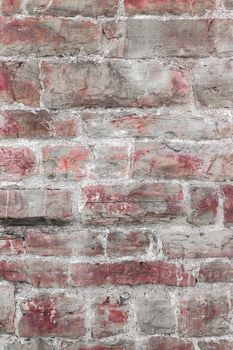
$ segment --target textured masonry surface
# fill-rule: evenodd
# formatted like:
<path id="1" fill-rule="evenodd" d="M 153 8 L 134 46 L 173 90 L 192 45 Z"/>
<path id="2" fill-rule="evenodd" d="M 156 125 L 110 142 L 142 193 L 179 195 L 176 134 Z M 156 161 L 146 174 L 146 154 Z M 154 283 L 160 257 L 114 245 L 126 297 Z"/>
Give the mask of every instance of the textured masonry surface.
<path id="1" fill-rule="evenodd" d="M 0 350 L 233 350 L 233 0 L 0 0 Z"/>

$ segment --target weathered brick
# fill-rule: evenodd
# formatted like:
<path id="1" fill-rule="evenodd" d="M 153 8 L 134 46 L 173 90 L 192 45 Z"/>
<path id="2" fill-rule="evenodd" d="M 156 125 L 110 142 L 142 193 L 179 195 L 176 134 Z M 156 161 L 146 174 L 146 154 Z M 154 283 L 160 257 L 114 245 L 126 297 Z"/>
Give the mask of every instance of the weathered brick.
<path id="1" fill-rule="evenodd" d="M 0 237 L 0 255 L 19 255 L 23 253 L 23 241 L 20 237 L 16 237 L 8 235 L 3 235 L 1 236 Z"/>
<path id="2" fill-rule="evenodd" d="M 67 295 L 64 293 L 57 293 L 55 294 L 41 294 L 36 297 L 24 300 L 21 303 L 22 316 L 19 322 L 19 332 L 20 336 L 27 337 L 50 336 L 64 337 L 77 339 L 85 334 L 84 315 L 83 317 L 84 309 L 83 301 L 75 295 Z"/>
<path id="3" fill-rule="evenodd" d="M 43 148 L 43 162 L 44 172 L 48 177 L 56 180 L 61 179 L 75 180 L 79 180 L 86 176 L 86 172 L 87 162 L 90 157 L 90 151 L 88 147 L 80 144 L 77 144 L 73 146 L 67 145 L 51 146 L 47 146 Z"/>
<path id="4" fill-rule="evenodd" d="M 18 147 L 20 148 L 12 147 L 0 147 L 0 165 L 1 169 L 0 180 L 18 180 L 36 173 L 36 161 L 35 156 L 31 149 L 24 147 L 26 148 Z"/>
<path id="5" fill-rule="evenodd" d="M 233 136 L 233 131 L 232 120 L 224 117 L 218 118 L 214 115 L 210 117 L 205 114 L 194 115 L 192 112 L 188 110 L 184 112 L 162 113 L 161 114 L 157 113 L 138 112 L 138 114 L 134 114 L 107 112 L 98 113 L 84 112 L 82 116 L 83 127 L 85 132 L 88 136 L 97 138 L 102 137 L 112 138 L 137 137 L 146 137 L 172 139 L 191 139 L 199 141 L 200 140 L 215 140 Z"/>
<path id="6" fill-rule="evenodd" d="M 112 345 L 104 343 L 103 342 L 90 345 L 79 343 L 72 343 L 62 342 L 61 346 L 61 350 L 136 350 L 134 344 L 129 342 L 123 342 L 117 343 Z"/>
<path id="7" fill-rule="evenodd" d="M 94 256 L 103 254 L 103 247 L 101 243 L 98 239 L 98 233 L 93 231 L 87 230 L 81 230 L 76 233 L 50 232 L 46 229 L 40 229 L 32 228 L 25 231 L 26 245 L 26 252 L 30 254 L 36 255 L 49 256 Z"/>
<path id="8" fill-rule="evenodd" d="M 112 44 L 107 54 L 107 56 L 133 58 L 154 58 L 155 56 L 200 57 L 209 56 L 213 49 L 213 47 L 210 36 L 209 28 L 211 21 L 207 20 L 174 20 L 158 21 L 154 19 L 147 18 L 139 19 L 128 19 L 127 22 L 110 22 L 104 25 L 103 30 L 108 39 Z"/>
<path id="9" fill-rule="evenodd" d="M 1 282 L 0 287 L 0 296 L 1 294 L 0 303 L 0 333 L 14 333 L 15 305 L 14 290 L 14 286 L 13 286 L 9 284 L 2 284 Z"/>
<path id="10" fill-rule="evenodd" d="M 46 191 L 45 192 L 45 218 L 61 221 L 66 221 L 72 219 L 73 216 L 72 211 L 72 199 L 71 192 L 64 190 L 48 190 Z"/>
<path id="11" fill-rule="evenodd" d="M 75 286 L 98 285 L 106 285 L 110 284 L 123 285 L 151 284 L 158 284 L 184 286 L 191 286 L 195 285 L 195 280 L 191 271 L 187 269 L 182 265 L 178 264 L 178 265 L 162 261 L 147 262 L 129 261 L 114 263 L 110 264 L 106 263 L 102 264 L 74 263 L 70 265 L 69 272 L 71 278 L 70 283 Z"/>
<path id="12" fill-rule="evenodd" d="M 27 62 L 13 62 L 0 61 L 0 106 L 6 104 L 21 103 L 27 106 L 34 107 L 39 107 L 40 96 L 39 73 L 38 65 L 35 61 Z"/>
<path id="13" fill-rule="evenodd" d="M 131 173 L 133 178 L 138 179 L 144 177 L 176 178 L 203 179 L 210 179 L 219 181 L 231 179 L 233 167 L 231 161 L 232 155 L 232 150 L 229 144 L 216 146 L 216 144 L 186 144 L 182 142 L 168 142 L 164 143 L 152 142 L 139 142 L 135 144 L 132 156 L 132 169 Z"/>
<path id="14" fill-rule="evenodd" d="M 2 188 L 0 191 L 0 219 L 36 219 L 34 218 L 51 220 L 66 221 L 72 219 L 72 211 L 71 194 L 69 191 L 59 190 L 19 189 L 10 189 Z"/>
<path id="15" fill-rule="evenodd" d="M 41 339 L 30 339 L 32 340 L 26 339 L 28 340 L 20 341 L 12 341 L 14 342 L 4 344 L 4 350 L 53 350 L 51 346 L 47 343 Z"/>
<path id="16" fill-rule="evenodd" d="M 233 8 L 233 1 L 231 0 L 224 0 L 224 4 L 227 9 L 232 10 Z"/>
<path id="17" fill-rule="evenodd" d="M 149 231 L 135 229 L 135 230 L 124 232 L 113 231 L 109 232 L 107 239 L 106 251 L 108 256 L 137 256 L 141 254 L 145 254 L 149 247 L 150 242 L 149 237 Z"/>
<path id="18" fill-rule="evenodd" d="M 194 289 L 184 290 L 179 297 L 179 302 L 178 327 L 180 336 L 188 337 L 215 336 L 223 335 L 230 332 L 229 304 L 227 294 L 225 289 L 220 287 L 215 289 L 208 287 L 199 286 Z"/>
<path id="19" fill-rule="evenodd" d="M 143 350 L 194 350 L 194 346 L 192 342 L 173 337 L 151 337 L 150 339 L 145 342 L 143 342 L 142 349 Z"/>
<path id="20" fill-rule="evenodd" d="M 84 20 L 76 21 L 62 18 L 48 17 L 41 17 L 37 18 L 33 17 L 29 17 L 21 19 L 12 19 L 8 17 L 0 17 L 0 53 L 2 56 L 21 55 L 26 55 L 35 54 L 39 56 L 64 55 L 70 54 L 71 55 L 78 54 L 81 50 L 89 54 L 94 54 L 98 52 L 101 30 L 99 26 L 89 21 Z"/>
<path id="21" fill-rule="evenodd" d="M 202 106 L 206 106 L 214 108 L 225 107 L 231 108 L 233 105 L 233 101 L 232 97 L 233 89 L 232 81 L 233 71 L 233 64 L 232 59 L 209 58 L 198 63 L 196 67 L 193 71 L 193 86 L 194 90 L 197 100 Z"/>
<path id="22" fill-rule="evenodd" d="M 223 340 L 219 339 L 221 340 L 211 341 L 200 341 L 199 340 L 198 345 L 200 349 L 201 350 L 231 350 L 233 346 L 233 341 L 227 340 Z"/>
<path id="23" fill-rule="evenodd" d="M 121 178 L 126 176 L 129 161 L 128 156 L 128 150 L 126 146 L 114 146 L 107 144 L 103 144 L 97 145 L 93 148 L 92 156 L 93 160 L 90 167 L 90 178 L 95 178 L 99 179 L 106 178 Z"/>
<path id="24" fill-rule="evenodd" d="M 16 258 L 10 261 L 1 259 L 0 262 L 0 279 L 9 281 L 14 282 L 24 282 L 32 285 L 36 287 L 49 287 L 53 288 L 60 287 L 64 287 L 67 283 L 67 267 L 66 263 L 63 263 L 56 260 L 47 260 L 39 258 L 26 258 L 22 259 Z"/>
<path id="25" fill-rule="evenodd" d="M 155 184 L 124 185 L 120 186 L 100 185 L 87 186 L 83 188 L 83 197 L 84 205 L 82 212 L 85 221 L 91 223 L 112 223 L 120 221 L 123 222 L 142 222 L 147 221 L 151 222 L 169 220 L 184 216 L 183 197 L 182 187 L 178 185 L 159 183 L 153 183 Z"/>
<path id="26" fill-rule="evenodd" d="M 73 137 L 77 135 L 75 119 L 71 117 L 65 117 L 67 118 L 60 117 L 55 114 L 49 113 L 45 111 L 41 111 L 33 113 L 27 111 L 23 111 L 19 110 L 17 111 L 9 110 L 7 111 L 0 111 L 0 136 L 2 139 L 7 138 L 52 138 L 69 137 Z"/>
<path id="27" fill-rule="evenodd" d="M 205 230 L 199 232 L 191 230 L 188 228 L 181 231 L 177 231 L 173 229 L 172 231 L 162 232 L 161 236 L 163 247 L 163 252 L 168 259 L 189 258 L 203 258 L 220 257 L 233 258 L 233 230 L 227 230 L 209 231 Z"/>
<path id="28" fill-rule="evenodd" d="M 198 278 L 200 282 L 210 283 L 219 282 L 233 282 L 233 264 L 230 262 L 212 261 L 214 262 L 208 262 L 200 266 L 199 277 L 200 278 Z"/>
<path id="29" fill-rule="evenodd" d="M 2 0 L 2 10 L 3 14 L 9 15 L 21 13 L 23 14 L 40 15 L 62 16 L 66 16 L 70 17 L 79 15 L 86 16 L 94 16 L 92 17 L 103 15 L 107 16 L 111 16 L 115 15 L 117 10 L 118 4 L 118 0 L 78 0 L 80 1 L 67 0 L 62 2 L 59 0 L 53 0 L 49 6 L 47 0 Z"/>
<path id="30" fill-rule="evenodd" d="M 125 333 L 127 325 L 128 318 L 127 303 L 127 299 L 122 296 L 117 294 L 113 294 L 109 295 L 103 292 L 95 297 L 94 301 L 92 305 L 93 318 L 92 325 L 92 337 L 98 339 Z"/>
<path id="31" fill-rule="evenodd" d="M 215 4 L 215 0 L 210 0 L 198 1 L 200 0 L 192 1 L 181 0 L 177 1 L 167 0 L 163 1 L 159 0 L 125 0 L 126 12 L 131 15 L 136 14 L 164 14 L 168 13 L 176 15 L 180 15 L 184 13 L 193 14 L 198 14 L 200 15 L 205 13 L 205 12 L 213 10 Z"/>
<path id="32" fill-rule="evenodd" d="M 215 223 L 216 219 L 218 203 L 218 197 L 215 189 L 206 187 L 200 187 L 192 186 L 190 189 L 190 197 L 191 211 L 189 219 L 189 222 L 195 225 L 210 225 Z"/>
<path id="33" fill-rule="evenodd" d="M 224 221 L 227 225 L 231 225 L 233 222 L 233 186 L 229 185 L 224 185 L 222 188 L 222 190 L 224 194 Z"/>
<path id="34" fill-rule="evenodd" d="M 233 47 L 232 43 L 233 37 L 233 21 L 229 19 L 223 20 L 224 19 L 220 19 L 213 21 L 213 24 L 211 28 L 211 33 L 214 47 L 217 54 L 217 55 L 224 56 L 231 56 L 233 52 Z"/>
<path id="35" fill-rule="evenodd" d="M 171 297 L 166 292 L 152 292 L 154 293 L 141 296 L 136 298 L 136 308 L 137 326 L 142 334 L 171 334 L 175 332 L 175 318 L 174 309 L 171 303 Z"/>
<path id="36" fill-rule="evenodd" d="M 186 101 L 189 93 L 189 85 L 185 73 L 181 70 L 174 68 L 163 67 L 158 61 L 138 61 L 133 64 L 124 60 L 115 60 L 113 61 L 105 60 L 101 63 L 82 62 L 76 63 L 62 63 L 43 62 L 42 66 L 43 80 L 45 88 L 43 99 L 47 107 L 51 109 L 62 108 L 78 107 L 82 106 L 93 107 L 97 106 L 102 107 L 147 107 L 176 104 L 180 104 Z M 145 84 L 145 80 L 147 81 L 150 76 L 150 81 Z"/>

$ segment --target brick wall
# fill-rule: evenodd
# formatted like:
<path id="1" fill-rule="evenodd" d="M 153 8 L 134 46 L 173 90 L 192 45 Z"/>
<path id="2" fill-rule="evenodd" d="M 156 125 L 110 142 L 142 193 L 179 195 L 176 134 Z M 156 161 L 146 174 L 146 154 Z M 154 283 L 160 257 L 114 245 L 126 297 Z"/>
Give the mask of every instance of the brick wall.
<path id="1" fill-rule="evenodd" d="M 233 350 L 233 146 L 233 0 L 0 0 L 0 277 L 0 350 Z"/>

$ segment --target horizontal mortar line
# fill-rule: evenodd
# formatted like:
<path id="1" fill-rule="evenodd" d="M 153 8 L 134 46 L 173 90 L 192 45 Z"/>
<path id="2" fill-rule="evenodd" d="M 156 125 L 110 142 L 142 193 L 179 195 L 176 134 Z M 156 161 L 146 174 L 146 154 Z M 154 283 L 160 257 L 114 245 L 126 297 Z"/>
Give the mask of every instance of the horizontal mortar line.
<path id="1" fill-rule="evenodd" d="M 53 180 L 47 179 L 44 174 L 32 174 L 27 176 L 29 177 L 19 180 L 0 180 L 0 186 L 6 186 L 17 185 L 19 189 L 27 189 L 24 185 L 31 186 L 35 186 L 32 180 L 38 180 L 45 181 L 44 184 L 46 186 L 53 185 L 58 187 L 53 189 L 59 189 L 59 186 L 75 186 L 77 189 L 85 186 L 92 186 L 104 185 L 115 186 L 134 185 L 139 186 L 156 184 L 179 185 L 183 186 L 188 185 L 210 186 L 210 187 L 225 184 L 233 185 L 233 180 L 225 180 L 221 181 L 211 180 L 203 180 L 171 178 L 160 178 L 156 177 L 152 178 L 134 179 L 130 179 L 120 178 L 118 179 L 114 178 L 110 178 L 93 180 L 89 178 L 85 177 L 79 181 L 77 180 L 61 180 L 57 179 Z M 37 190 L 41 187 L 36 187 Z"/>
<path id="2" fill-rule="evenodd" d="M 116 62 L 114 61 L 123 62 L 133 62 L 137 61 L 144 62 L 155 62 L 160 63 L 163 69 L 163 64 L 167 64 L 167 60 L 169 60 L 169 64 L 178 65 L 177 59 L 181 62 L 189 61 L 191 60 L 195 62 L 211 58 L 226 59 L 231 59 L 231 57 L 222 55 L 217 56 L 214 51 L 207 55 L 199 56 L 199 57 L 195 55 L 191 56 L 179 56 L 153 55 L 153 57 L 129 57 L 125 56 L 121 57 L 115 57 L 100 55 L 61 55 L 59 56 L 53 55 L 35 56 L 33 52 L 26 56 L 22 55 L 17 56 L 13 55 L 5 56 L 0 55 L 0 61 L 5 62 L 15 62 L 22 61 L 26 62 L 35 61 L 40 63 L 45 62 L 61 63 L 61 62 L 73 64 L 77 64 L 83 62 L 97 63 L 108 62 Z M 170 70 L 170 68 L 164 65 L 165 70 Z M 185 68 L 181 68 L 181 70 L 185 70 Z"/>
<path id="3" fill-rule="evenodd" d="M 9 16 L 3 15 L 5 14 L 0 14 L 1 17 L 10 21 L 12 19 L 17 20 L 24 20 L 30 18 L 41 20 L 48 18 L 56 20 L 62 19 L 76 22 L 81 21 L 90 21 L 99 24 L 105 23 L 109 21 L 117 21 L 115 22 L 130 20 L 130 19 L 135 20 L 140 19 L 149 20 L 151 19 L 164 21 L 175 20 L 191 20 L 226 19 L 233 19 L 233 12 L 230 10 L 219 8 L 216 9 L 207 11 L 205 14 L 200 15 L 196 14 L 192 15 L 188 14 L 188 11 L 177 15 L 167 12 L 169 11 L 159 14 L 146 14 L 140 13 L 129 15 L 131 14 L 120 15 L 116 14 L 111 16 L 102 15 L 96 16 L 85 16 L 81 14 L 74 16 L 68 16 L 54 15 L 44 12 L 37 15 L 28 13 L 16 13 Z"/>

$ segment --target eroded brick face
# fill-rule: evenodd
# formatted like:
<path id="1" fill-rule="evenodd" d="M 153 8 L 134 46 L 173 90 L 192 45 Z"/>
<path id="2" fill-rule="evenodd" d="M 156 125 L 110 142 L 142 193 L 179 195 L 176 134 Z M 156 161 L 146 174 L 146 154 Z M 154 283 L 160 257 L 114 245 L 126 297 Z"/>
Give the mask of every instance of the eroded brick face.
<path id="1" fill-rule="evenodd" d="M 0 286 L 1 295 L 0 308 L 1 312 L 0 321 L 0 333 L 7 333 L 9 334 L 14 333 L 15 328 L 14 324 L 15 314 L 15 304 L 14 289 L 13 285 L 5 283 L 1 283 Z"/>
<path id="2" fill-rule="evenodd" d="M 186 13 L 195 14 L 202 14 L 209 10 L 213 9 L 215 1 L 210 0 L 198 1 L 192 1 L 180 0 L 175 2 L 170 0 L 161 1 L 155 0 L 125 0 L 126 12 L 131 15 L 136 14 L 164 14 L 169 13 L 179 15 Z"/>
<path id="3" fill-rule="evenodd" d="M 29 300 L 22 301 L 21 305 L 22 315 L 19 324 L 19 332 L 21 336 L 45 336 L 52 335 L 63 336 L 71 338 L 77 338 L 84 334 L 85 328 L 83 317 L 83 306 L 76 297 L 67 297 L 63 294 L 54 295 L 52 296 L 44 294 Z"/>
<path id="4" fill-rule="evenodd" d="M 0 0 L 0 350 L 233 350 L 233 345 L 233 145 L 233 0 Z"/>

